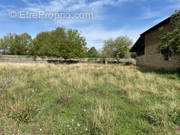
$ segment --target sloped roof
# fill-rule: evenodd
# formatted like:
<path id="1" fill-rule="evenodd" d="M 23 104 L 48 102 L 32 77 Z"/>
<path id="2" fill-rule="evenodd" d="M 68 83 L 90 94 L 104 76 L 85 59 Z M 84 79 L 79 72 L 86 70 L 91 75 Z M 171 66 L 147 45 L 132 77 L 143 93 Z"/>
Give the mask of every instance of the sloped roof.
<path id="1" fill-rule="evenodd" d="M 142 33 L 138 39 L 130 50 L 130 52 L 137 52 L 138 48 L 142 45 L 142 41 L 145 35 L 150 32 L 154 30 L 155 29 L 156 29 L 161 26 L 170 22 L 171 17 L 169 17 L 167 18 L 154 26 Z"/>
<path id="2" fill-rule="evenodd" d="M 142 33 L 141 35 L 147 34 L 149 32 L 161 26 L 170 22 L 171 17 L 169 17 L 167 18 L 154 26 Z"/>
<path id="3" fill-rule="evenodd" d="M 146 44 L 142 43 L 144 42 L 144 36 L 140 36 L 136 42 L 130 50 L 130 52 L 137 52 L 140 47 Z"/>

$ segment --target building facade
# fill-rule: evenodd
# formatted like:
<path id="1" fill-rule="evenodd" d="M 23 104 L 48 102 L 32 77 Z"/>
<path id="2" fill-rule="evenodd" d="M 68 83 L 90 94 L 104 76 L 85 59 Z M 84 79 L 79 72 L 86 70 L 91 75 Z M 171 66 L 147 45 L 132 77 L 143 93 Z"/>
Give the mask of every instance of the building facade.
<path id="1" fill-rule="evenodd" d="M 149 29 L 140 35 L 140 37 L 131 49 L 130 51 L 132 52 L 136 52 L 137 53 L 136 64 L 139 66 L 144 66 L 159 69 L 163 68 L 164 69 L 173 70 L 180 69 L 180 58 L 179 56 L 175 56 L 168 58 L 166 58 L 160 53 L 159 46 L 161 43 L 161 39 L 162 35 L 171 31 L 172 29 L 170 22 L 171 18 L 170 17 L 165 20 L 161 22 L 153 27 Z"/>

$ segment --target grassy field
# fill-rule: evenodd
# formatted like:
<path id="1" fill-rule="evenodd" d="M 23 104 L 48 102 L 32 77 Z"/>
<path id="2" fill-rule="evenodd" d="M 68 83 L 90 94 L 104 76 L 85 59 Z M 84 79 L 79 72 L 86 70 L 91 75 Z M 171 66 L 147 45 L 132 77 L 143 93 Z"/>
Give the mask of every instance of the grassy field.
<path id="1" fill-rule="evenodd" d="M 144 134 L 155 135 L 173 135 L 179 133 L 177 129 L 180 125 L 180 72 L 174 72 L 168 73 L 162 71 L 156 72 L 141 68 L 137 68 L 134 66 L 110 65 L 86 64 L 62 65 L 40 65 L 26 64 L 22 65 L 18 64 L 0 64 L 0 135 L 84 135 L 140 135 Z"/>

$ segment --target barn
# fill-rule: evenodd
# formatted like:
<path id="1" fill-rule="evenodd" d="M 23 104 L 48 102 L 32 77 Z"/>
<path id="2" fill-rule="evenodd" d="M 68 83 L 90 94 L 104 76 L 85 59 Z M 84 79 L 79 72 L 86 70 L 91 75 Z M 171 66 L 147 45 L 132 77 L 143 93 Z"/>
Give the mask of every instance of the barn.
<path id="1" fill-rule="evenodd" d="M 180 68 L 180 58 L 179 56 L 175 56 L 168 58 L 163 57 L 159 50 L 159 46 L 161 43 L 161 38 L 162 34 L 170 32 L 172 29 L 172 27 L 170 23 L 171 21 L 171 17 L 169 17 L 148 30 L 141 34 L 139 38 L 130 50 L 130 52 L 136 52 L 137 55 L 136 60 L 136 64 L 139 66 L 152 67 L 150 68 L 160 69 L 175 70 Z"/>

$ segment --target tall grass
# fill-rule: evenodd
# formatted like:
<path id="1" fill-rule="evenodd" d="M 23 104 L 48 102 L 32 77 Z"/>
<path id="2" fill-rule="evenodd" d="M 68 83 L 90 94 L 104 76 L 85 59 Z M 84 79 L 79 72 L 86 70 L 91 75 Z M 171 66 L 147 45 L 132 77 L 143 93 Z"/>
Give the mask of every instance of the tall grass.
<path id="1" fill-rule="evenodd" d="M 121 134 L 125 135 L 144 134 L 150 134 L 162 135 L 167 134 L 171 135 L 178 134 L 178 130 L 174 128 L 180 126 L 180 77 L 175 73 L 159 73 L 151 71 L 147 72 L 133 66 L 112 65 L 94 64 L 52 65 L 44 64 L 0 64 L 0 135 L 8 135 L 12 134 L 19 135 L 49 134 L 76 135 L 117 135 Z"/>

